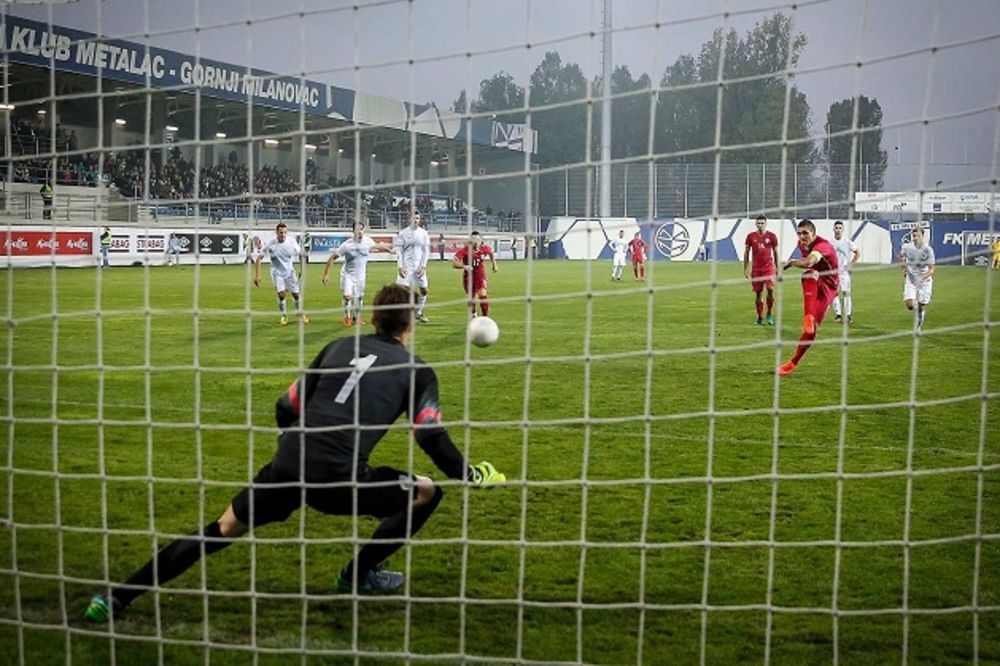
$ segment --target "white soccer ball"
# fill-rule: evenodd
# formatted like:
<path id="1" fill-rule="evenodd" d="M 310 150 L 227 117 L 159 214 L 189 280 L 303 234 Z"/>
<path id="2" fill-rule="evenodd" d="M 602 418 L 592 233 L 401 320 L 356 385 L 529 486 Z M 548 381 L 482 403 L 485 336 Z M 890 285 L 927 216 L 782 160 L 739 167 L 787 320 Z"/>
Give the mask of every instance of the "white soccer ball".
<path id="1" fill-rule="evenodd" d="M 478 347 L 487 347 L 496 343 L 499 337 L 499 328 L 495 321 L 489 317 L 485 316 L 478 316 L 471 319 L 468 324 L 467 333 L 469 339 L 472 344 Z"/>

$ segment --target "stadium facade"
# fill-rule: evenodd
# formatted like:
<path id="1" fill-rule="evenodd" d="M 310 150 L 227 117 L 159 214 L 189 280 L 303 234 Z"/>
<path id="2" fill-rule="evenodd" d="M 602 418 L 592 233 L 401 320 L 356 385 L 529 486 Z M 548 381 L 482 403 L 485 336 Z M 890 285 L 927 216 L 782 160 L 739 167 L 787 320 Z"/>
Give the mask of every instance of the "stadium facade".
<path id="1" fill-rule="evenodd" d="M 525 211 L 528 172 L 538 139 L 536 131 L 483 116 L 466 117 L 434 106 L 386 98 L 302 77 L 284 75 L 120 39 L 108 39 L 80 30 L 8 15 L 4 17 L 4 136 L 6 208 L 29 217 L 41 217 L 36 184 L 51 179 L 57 188 L 57 208 L 75 194 L 87 218 L 88 195 L 68 189 L 110 184 L 108 217 L 120 221 L 142 221 L 150 215 L 178 214 L 222 218 L 300 218 L 311 226 L 341 226 L 361 212 L 386 227 L 398 222 L 391 214 L 410 209 L 413 194 L 437 222 L 458 227 L 464 222 L 513 231 L 522 230 L 534 211 Z"/>

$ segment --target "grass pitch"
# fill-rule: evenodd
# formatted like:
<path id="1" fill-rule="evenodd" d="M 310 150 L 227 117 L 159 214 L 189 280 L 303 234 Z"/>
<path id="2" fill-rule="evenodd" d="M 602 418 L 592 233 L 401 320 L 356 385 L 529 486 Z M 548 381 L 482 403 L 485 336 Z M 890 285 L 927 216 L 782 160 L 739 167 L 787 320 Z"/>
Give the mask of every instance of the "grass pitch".
<path id="1" fill-rule="evenodd" d="M 489 285 L 501 342 L 487 350 L 467 349 L 458 273 L 442 262 L 431 265 L 430 323 L 416 330 L 416 351 L 439 371 L 443 412 L 454 439 L 474 460 L 489 459 L 512 481 L 488 493 L 452 486 L 422 533 L 389 564 L 409 570 L 408 595 L 356 600 L 334 594 L 335 574 L 376 524 L 303 511 L 210 558 L 162 590 L 140 598 L 111 632 L 81 620 L 89 596 L 126 577 L 170 537 L 185 534 L 212 519 L 274 451 L 273 402 L 328 339 L 344 335 L 335 286 L 321 287 L 319 266 L 309 266 L 303 289 L 312 324 L 279 328 L 271 285 L 253 289 L 244 266 L 3 271 L 0 288 L 7 295 L 6 382 L 0 401 L 7 433 L 0 499 L 7 525 L 0 533 L 0 654 L 23 663 L 152 663 L 248 663 L 282 663 L 306 649 L 309 663 L 402 662 L 408 652 L 429 663 L 456 662 L 460 653 L 497 662 L 673 663 L 742 661 L 880 663 L 911 660 L 953 662 L 981 661 L 1000 661 L 1000 336 L 982 322 L 1000 320 L 1000 275 L 973 268 L 940 267 L 924 334 L 916 338 L 896 267 L 866 267 L 855 273 L 855 325 L 845 329 L 828 319 L 796 373 L 779 381 L 773 372 L 797 340 L 802 306 L 797 279 L 779 283 L 777 327 L 755 327 L 751 293 L 736 264 L 656 264 L 650 284 L 609 281 L 607 263 L 503 262 Z M 390 432 L 372 461 L 442 478 L 402 426 Z M 393 265 L 375 264 L 369 268 L 369 296 L 393 277 Z"/>

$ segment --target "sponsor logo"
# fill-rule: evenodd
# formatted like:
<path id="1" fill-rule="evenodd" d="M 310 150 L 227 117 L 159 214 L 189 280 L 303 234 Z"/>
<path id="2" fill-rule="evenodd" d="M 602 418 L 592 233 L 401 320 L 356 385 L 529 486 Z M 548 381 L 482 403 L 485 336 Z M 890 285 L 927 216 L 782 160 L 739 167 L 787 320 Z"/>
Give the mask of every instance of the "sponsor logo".
<path id="1" fill-rule="evenodd" d="M 1000 237 L 1000 232 L 974 232 L 968 231 L 964 233 L 964 241 L 967 246 L 977 245 L 984 246 L 991 246 L 993 241 Z M 961 245 L 963 241 L 963 232 L 945 232 L 942 242 L 945 244 Z"/>
<path id="2" fill-rule="evenodd" d="M 110 252 L 128 252 L 130 249 L 130 238 L 126 235 L 117 235 L 112 237 L 109 249 Z"/>
<path id="3" fill-rule="evenodd" d="M 161 237 L 138 236 L 136 239 L 137 252 L 158 251 L 164 251 L 165 247 L 165 239 Z"/>
<path id="4" fill-rule="evenodd" d="M 670 223 L 662 224 L 656 231 L 654 237 L 654 243 L 660 253 L 671 258 L 675 258 L 682 255 L 687 251 L 691 244 L 691 236 L 687 228 L 681 223 L 674 222 L 672 233 L 669 227 Z"/>
<path id="5" fill-rule="evenodd" d="M 9 239 L 4 242 L 4 247 L 7 249 L 11 249 L 21 251 L 27 250 L 28 246 L 28 242 L 24 238 L 19 236 L 15 239 L 11 240 Z"/>
<path id="6" fill-rule="evenodd" d="M 89 250 L 89 240 L 83 237 L 75 239 L 71 239 L 67 241 L 66 246 L 68 248 L 80 250 Z"/>

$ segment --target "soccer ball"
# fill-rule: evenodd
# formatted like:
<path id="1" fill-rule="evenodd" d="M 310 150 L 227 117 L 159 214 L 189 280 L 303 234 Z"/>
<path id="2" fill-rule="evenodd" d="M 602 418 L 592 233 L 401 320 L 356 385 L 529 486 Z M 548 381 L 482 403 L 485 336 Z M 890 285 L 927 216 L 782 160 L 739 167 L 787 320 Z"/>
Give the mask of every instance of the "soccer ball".
<path id="1" fill-rule="evenodd" d="M 478 316 L 471 319 L 468 324 L 467 331 L 468 338 L 472 344 L 478 347 L 487 347 L 496 343 L 499 336 L 499 328 L 495 321 L 489 317 L 485 316 Z"/>

